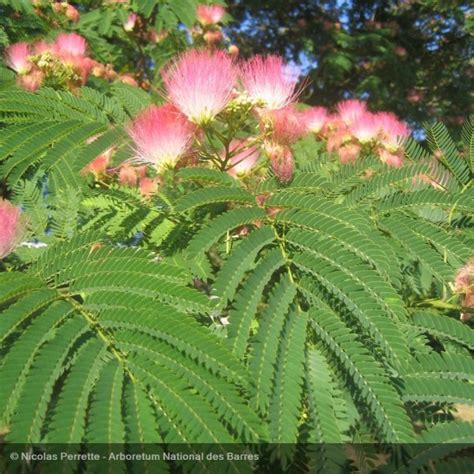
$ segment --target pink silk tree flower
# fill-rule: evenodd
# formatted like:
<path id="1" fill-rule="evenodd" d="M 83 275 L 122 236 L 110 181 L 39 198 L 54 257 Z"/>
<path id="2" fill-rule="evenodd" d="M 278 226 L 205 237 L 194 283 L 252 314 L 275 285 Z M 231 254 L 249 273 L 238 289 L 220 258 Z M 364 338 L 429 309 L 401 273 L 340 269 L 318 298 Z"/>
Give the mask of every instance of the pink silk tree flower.
<path id="1" fill-rule="evenodd" d="M 219 23 L 225 15 L 225 7 L 218 5 L 198 5 L 196 9 L 196 15 L 199 22 L 204 25 L 211 25 Z"/>
<path id="2" fill-rule="evenodd" d="M 300 93 L 296 90 L 298 79 L 298 75 L 295 70 L 291 71 L 290 67 L 284 63 L 282 58 L 276 55 L 264 56 L 257 55 L 245 63 L 241 68 L 241 80 L 246 92 L 253 101 L 260 107 L 267 110 L 273 110 L 280 109 L 294 102 Z"/>
<path id="3" fill-rule="evenodd" d="M 343 146 L 338 149 L 338 153 L 341 163 L 346 164 L 350 161 L 355 162 L 357 159 L 361 150 L 360 145 L 350 143 Z"/>
<path id="4" fill-rule="evenodd" d="M 344 100 L 346 101 L 339 102 L 336 107 L 339 117 L 342 121 L 348 125 L 352 125 L 363 115 L 367 112 L 367 108 L 366 103 L 358 100 Z"/>
<path id="5" fill-rule="evenodd" d="M 68 4 L 66 4 L 65 9 L 65 17 L 74 22 L 78 22 L 80 19 L 80 14 L 78 10 L 72 5 Z"/>
<path id="6" fill-rule="evenodd" d="M 400 121 L 395 114 L 388 112 L 381 112 L 375 115 L 380 128 L 380 142 L 391 151 L 396 151 L 400 146 L 405 138 L 409 136 L 410 132 L 408 127 L 404 122 Z"/>
<path id="7" fill-rule="evenodd" d="M 229 149 L 230 152 L 237 152 L 231 159 L 229 161 L 232 167 L 227 170 L 228 174 L 235 177 L 249 173 L 255 165 L 260 155 L 258 148 L 254 146 L 247 147 L 248 141 L 239 139 L 233 139 L 230 144 Z M 243 150 L 238 152 L 239 149 Z"/>
<path id="8" fill-rule="evenodd" d="M 80 56 L 84 57 L 86 55 L 87 45 L 86 39 L 76 33 L 60 33 L 56 39 L 53 45 L 53 50 L 60 56 Z"/>
<path id="9" fill-rule="evenodd" d="M 28 73 L 32 68 L 33 64 L 28 59 L 31 53 L 30 51 L 30 47 L 27 43 L 23 42 L 19 42 L 13 44 L 9 46 L 5 49 L 5 61 L 8 67 L 9 67 L 19 74 L 24 75 Z"/>
<path id="10" fill-rule="evenodd" d="M 25 228 L 21 216 L 21 210 L 8 201 L 0 198 L 0 259 L 2 259 L 12 252 L 23 237 Z"/>
<path id="11" fill-rule="evenodd" d="M 382 148 L 378 151 L 381 161 L 389 166 L 398 168 L 403 165 L 403 150 L 398 150 L 394 152 L 389 151 L 384 148 Z"/>
<path id="12" fill-rule="evenodd" d="M 459 269 L 456 275 L 454 283 L 454 292 L 463 295 L 462 304 L 463 308 L 474 308 L 474 257 L 471 257 L 464 267 Z M 472 315 L 471 313 L 462 311 L 460 317 L 461 321 L 465 321 L 471 319 Z"/>
<path id="13" fill-rule="evenodd" d="M 349 130 L 358 141 L 363 144 L 369 143 L 377 138 L 380 130 L 380 125 L 375 114 L 367 111 L 358 117 L 356 121 L 350 125 Z"/>
<path id="14" fill-rule="evenodd" d="M 29 74 L 23 75 L 18 75 L 16 79 L 18 86 L 28 91 L 33 92 L 37 90 L 41 85 L 43 79 L 43 75 L 41 71 L 34 68 Z"/>
<path id="15" fill-rule="evenodd" d="M 199 125 L 204 125 L 208 123 L 225 108 L 231 99 L 236 80 L 237 73 L 231 57 L 222 51 L 209 52 L 201 50 L 190 50 L 180 56 L 166 68 L 163 74 L 163 78 L 170 102 L 193 122 Z"/>
<path id="16" fill-rule="evenodd" d="M 308 132 L 317 134 L 317 133 L 321 132 L 327 121 L 329 117 L 329 114 L 326 108 L 317 106 L 319 107 L 313 107 L 304 111 L 302 117 L 303 115 Z"/>
<path id="17" fill-rule="evenodd" d="M 152 178 L 148 177 L 143 177 L 139 183 L 139 190 L 141 194 L 145 199 L 149 199 L 158 189 L 158 188 L 161 183 L 161 181 L 159 177 Z"/>
<path id="18" fill-rule="evenodd" d="M 160 170 L 168 166 L 174 166 L 180 157 L 182 156 L 189 150 L 195 129 L 195 127 L 188 121 L 186 117 L 170 104 L 158 107 L 153 105 L 144 110 L 131 124 L 128 128 L 128 132 L 135 144 L 136 160 L 143 163 L 150 163 Z"/>
<path id="19" fill-rule="evenodd" d="M 268 123 L 272 131 L 272 140 L 278 143 L 289 145 L 295 142 L 307 133 L 307 123 L 304 114 L 296 109 L 293 104 L 291 104 L 283 108 L 265 113 L 262 118 L 264 124 Z"/>
<path id="20" fill-rule="evenodd" d="M 285 183 L 289 182 L 292 178 L 294 167 L 294 162 L 292 149 L 288 146 L 269 141 L 264 143 L 264 148 L 270 160 L 272 170 L 280 182 Z"/>

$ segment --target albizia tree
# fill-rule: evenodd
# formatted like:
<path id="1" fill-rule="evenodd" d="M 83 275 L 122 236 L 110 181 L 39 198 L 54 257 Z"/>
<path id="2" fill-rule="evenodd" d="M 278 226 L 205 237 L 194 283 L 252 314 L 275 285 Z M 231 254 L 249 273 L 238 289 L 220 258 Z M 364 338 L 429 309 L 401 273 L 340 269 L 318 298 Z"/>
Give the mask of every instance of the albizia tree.
<path id="1" fill-rule="evenodd" d="M 20 443 L 34 451 L 52 453 L 59 444 L 77 454 L 99 449 L 132 453 L 177 453 L 170 465 L 143 457 L 131 464 L 123 457 L 106 466 L 89 458 L 69 460 L 69 470 L 203 469 L 212 469 L 207 454 L 222 454 L 223 470 L 270 472 L 357 472 L 383 468 L 389 472 L 444 470 L 454 465 L 461 471 L 471 464 L 465 450 L 474 437 L 471 419 L 474 335 L 470 326 L 474 303 L 472 216 L 474 201 L 471 184 L 474 167 L 472 124 L 468 120 L 462 131 L 465 148 L 459 151 L 441 123 L 427 130 L 430 152 L 411 139 L 408 124 L 389 111 L 373 112 L 369 103 L 347 99 L 327 108 L 298 103 L 306 84 L 296 68 L 275 54 L 259 55 L 243 61 L 221 31 L 226 12 L 222 5 L 196 5 L 190 0 L 195 15 L 174 32 L 158 28 L 170 2 L 146 7 L 127 2 L 104 2 L 96 11 L 108 11 L 118 23 L 97 51 L 104 57 L 104 43 L 125 33 L 136 42 L 144 70 L 127 71 L 98 57 L 86 34 L 95 11 L 63 2 L 51 6 L 34 5 L 47 21 L 72 22 L 76 31 L 22 39 L 7 46 L 0 93 L 0 168 L 7 200 L 0 200 L 0 378 L 1 434 L 8 450 Z M 187 23 L 189 44 L 175 43 L 176 53 L 161 65 L 148 42 L 165 41 L 182 34 Z"/>

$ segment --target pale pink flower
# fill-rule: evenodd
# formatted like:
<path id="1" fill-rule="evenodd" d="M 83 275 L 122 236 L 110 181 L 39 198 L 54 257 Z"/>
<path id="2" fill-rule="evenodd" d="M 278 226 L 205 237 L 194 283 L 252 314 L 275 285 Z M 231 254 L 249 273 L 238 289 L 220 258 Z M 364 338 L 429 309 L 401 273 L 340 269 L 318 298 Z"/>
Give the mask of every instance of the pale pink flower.
<path id="1" fill-rule="evenodd" d="M 309 132 L 317 134 L 322 130 L 328 119 L 329 115 L 327 109 L 323 107 L 313 107 L 304 111 L 303 116 L 306 123 L 306 127 Z"/>
<path id="2" fill-rule="evenodd" d="M 94 160 L 84 167 L 80 174 L 92 173 L 97 181 L 102 175 L 106 174 L 107 168 L 109 165 L 113 154 L 115 150 L 115 147 L 110 147 L 101 154 L 97 156 Z M 91 143 L 99 137 L 91 137 L 85 142 Z"/>
<path id="3" fill-rule="evenodd" d="M 191 50 L 178 57 L 163 73 L 163 77 L 170 101 L 193 122 L 202 125 L 209 122 L 224 109 L 232 97 L 232 93 L 236 80 L 236 70 L 231 57 L 224 52 L 216 51 L 212 53 L 198 50 Z"/>
<path id="4" fill-rule="evenodd" d="M 273 142 L 264 142 L 264 148 L 270 160 L 272 170 L 281 183 L 288 183 L 291 179 L 293 174 L 294 164 L 293 154 L 291 149 L 288 145 L 283 145 Z"/>
<path id="5" fill-rule="evenodd" d="M 336 108 L 340 119 L 348 125 L 355 123 L 361 116 L 367 112 L 367 108 L 366 103 L 358 100 L 352 99 L 354 100 L 348 100 L 342 101 L 338 103 Z"/>
<path id="6" fill-rule="evenodd" d="M 223 37 L 223 36 L 222 32 L 218 30 L 219 31 L 207 31 L 204 35 L 203 37 L 207 45 L 211 47 L 214 46 L 221 41 L 222 41 Z"/>
<path id="7" fill-rule="evenodd" d="M 85 56 L 87 48 L 87 43 L 85 38 L 76 33 L 60 33 L 56 39 L 53 46 L 55 52 L 60 56 Z"/>
<path id="8" fill-rule="evenodd" d="M 392 151 L 397 150 L 405 138 L 409 136 L 409 128 L 404 122 L 400 121 L 395 114 L 388 112 L 381 112 L 376 114 L 375 119 L 378 123 L 380 128 L 380 139 L 381 143 Z"/>
<path id="9" fill-rule="evenodd" d="M 372 114 L 373 113 L 367 111 L 359 116 L 357 120 L 350 125 L 349 129 L 352 134 L 363 144 L 368 143 L 371 141 L 376 139 L 379 133 L 380 127 L 376 115 Z"/>
<path id="10" fill-rule="evenodd" d="M 33 45 L 34 54 L 42 54 L 50 52 L 54 49 L 52 45 L 43 40 L 40 40 Z"/>
<path id="11" fill-rule="evenodd" d="M 119 172 L 119 176 L 118 180 L 121 186 L 125 186 L 132 187 L 136 187 L 138 182 L 138 177 L 135 169 L 130 163 L 125 163 L 120 166 Z"/>
<path id="12" fill-rule="evenodd" d="M 134 29 L 138 16 L 136 13 L 130 13 L 127 18 L 123 25 L 125 31 L 130 32 Z"/>
<path id="13" fill-rule="evenodd" d="M 241 79 L 244 87 L 251 100 L 256 102 L 257 106 L 269 110 L 273 110 L 283 108 L 296 100 L 299 93 L 296 89 L 298 78 L 298 74 L 282 61 L 284 60 L 280 56 L 272 55 L 265 57 L 258 55 L 244 63 L 241 69 Z"/>
<path id="14" fill-rule="evenodd" d="M 350 143 L 339 148 L 338 153 L 340 160 L 343 164 L 345 164 L 351 161 L 355 162 L 359 155 L 361 148 L 359 145 Z"/>
<path id="15" fill-rule="evenodd" d="M 172 105 L 168 104 L 160 107 L 155 106 L 151 106 L 142 112 L 132 123 L 129 127 L 128 131 L 135 144 L 136 154 L 136 160 L 146 163 L 150 163 L 160 169 L 166 166 L 172 166 L 176 164 L 177 160 L 189 150 L 194 131 L 194 126 L 178 111 Z"/>
<path id="16" fill-rule="evenodd" d="M 389 166 L 400 168 L 403 164 L 403 151 L 400 149 L 394 152 L 389 151 L 384 148 L 378 149 L 379 156 L 382 162 L 383 162 Z"/>
<path id="17" fill-rule="evenodd" d="M 12 252 L 22 238 L 24 233 L 24 223 L 22 222 L 20 209 L 15 206 L 8 201 L 0 198 L 0 259 L 2 259 Z"/>
<path id="18" fill-rule="evenodd" d="M 17 75 L 16 82 L 18 86 L 28 91 L 33 92 L 37 90 L 41 85 L 43 79 L 43 75 L 41 71 L 34 68 L 29 74 L 23 75 Z"/>
<path id="19" fill-rule="evenodd" d="M 229 152 L 237 152 L 229 161 L 232 167 L 227 171 L 230 175 L 236 177 L 239 175 L 244 175 L 250 172 L 255 165 L 259 157 L 259 149 L 255 146 L 248 147 L 248 140 L 233 139 L 229 146 Z"/>
<path id="20" fill-rule="evenodd" d="M 65 7 L 65 17 L 74 22 L 78 22 L 80 19 L 80 15 L 79 11 L 72 5 L 68 4 Z"/>
<path id="21" fill-rule="evenodd" d="M 196 9 L 196 15 L 199 22 L 204 25 L 210 25 L 219 23 L 225 15 L 225 7 L 218 5 L 198 5 Z"/>
<path id="22" fill-rule="evenodd" d="M 454 292 L 463 295 L 462 306 L 466 308 L 474 308 L 474 257 L 471 257 L 464 267 L 458 270 L 454 283 Z M 465 312 L 461 312 L 460 319 L 464 321 L 471 319 L 471 313 Z"/>
<path id="23" fill-rule="evenodd" d="M 304 114 L 296 109 L 292 103 L 283 108 L 269 111 L 263 114 L 262 121 L 265 127 L 267 124 L 271 127 L 272 135 L 272 140 L 278 143 L 289 145 L 295 142 L 307 133 L 307 123 Z"/>
<path id="24" fill-rule="evenodd" d="M 158 177 L 152 178 L 148 177 L 144 177 L 140 180 L 139 185 L 139 189 L 142 196 L 147 199 L 151 197 L 158 189 L 159 184 L 160 185 L 161 181 Z"/>
<path id="25" fill-rule="evenodd" d="M 118 78 L 121 82 L 135 87 L 138 87 L 138 83 L 131 73 L 126 73 L 125 74 L 121 74 Z"/>
<path id="26" fill-rule="evenodd" d="M 348 130 L 344 128 L 341 128 L 334 133 L 329 136 L 327 143 L 327 152 L 333 152 L 337 151 L 340 147 L 348 142 L 352 139 L 352 136 Z"/>
<path id="27" fill-rule="evenodd" d="M 30 71 L 33 65 L 28 59 L 31 53 L 30 50 L 30 46 L 25 42 L 19 42 L 13 44 L 9 46 L 5 49 L 5 61 L 8 66 L 16 72 L 21 75 L 26 74 Z"/>

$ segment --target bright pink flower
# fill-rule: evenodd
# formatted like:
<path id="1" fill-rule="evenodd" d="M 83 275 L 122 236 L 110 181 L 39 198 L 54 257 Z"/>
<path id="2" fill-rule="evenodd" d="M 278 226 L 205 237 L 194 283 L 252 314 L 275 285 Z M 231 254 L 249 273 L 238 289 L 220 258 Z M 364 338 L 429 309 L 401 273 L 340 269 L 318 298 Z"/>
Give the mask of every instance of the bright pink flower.
<path id="1" fill-rule="evenodd" d="M 350 143 L 348 144 L 343 146 L 338 149 L 338 152 L 340 160 L 343 164 L 345 164 L 351 161 L 355 162 L 359 155 L 361 148 L 359 145 Z"/>
<path id="2" fill-rule="evenodd" d="M 263 124 L 270 124 L 272 131 L 272 140 L 278 143 L 289 145 L 295 142 L 307 133 L 307 124 L 306 119 L 303 113 L 299 111 L 291 104 L 283 108 L 266 112 L 262 118 Z"/>
<path id="3" fill-rule="evenodd" d="M 183 54 L 164 71 L 163 77 L 170 101 L 193 122 L 202 125 L 210 121 L 225 108 L 231 98 L 236 79 L 236 70 L 231 57 L 220 51 L 210 52 L 197 50 L 192 50 Z"/>
<path id="4" fill-rule="evenodd" d="M 401 167 L 403 164 L 403 151 L 401 150 L 394 152 L 389 151 L 383 148 L 379 149 L 379 156 L 382 162 L 383 162 L 389 166 L 396 167 Z"/>
<path id="5" fill-rule="evenodd" d="M 0 259 L 2 259 L 12 252 L 23 236 L 24 232 L 24 225 L 21 218 L 21 210 L 6 200 L 0 199 Z"/>
<path id="6" fill-rule="evenodd" d="M 313 107 L 308 109 L 303 112 L 303 116 L 306 123 L 306 127 L 309 132 L 317 134 L 322 130 L 328 119 L 329 115 L 327 109 L 323 107 Z"/>
<path id="7" fill-rule="evenodd" d="M 337 104 L 337 111 L 340 119 L 348 125 L 355 123 L 359 118 L 367 112 L 366 103 L 358 100 L 345 100 Z"/>
<path id="8" fill-rule="evenodd" d="M 249 173 L 256 163 L 259 157 L 259 149 L 255 146 L 247 147 L 247 140 L 233 139 L 230 144 L 229 149 L 230 152 L 235 152 L 240 149 L 242 149 L 230 159 L 230 164 L 233 166 L 227 172 L 232 176 L 237 177 L 237 176 Z"/>
<path id="9" fill-rule="evenodd" d="M 294 69 L 292 72 L 288 65 L 284 63 L 282 58 L 278 56 L 272 55 L 265 57 L 258 55 L 245 63 L 241 69 L 241 77 L 243 85 L 250 98 L 257 103 L 257 106 L 268 110 L 273 110 L 283 108 L 296 100 L 298 93 L 296 86 L 298 79 L 298 75 Z"/>
<path id="10" fill-rule="evenodd" d="M 43 78 L 42 72 L 34 68 L 29 74 L 23 75 L 18 75 L 16 79 L 18 86 L 28 91 L 33 92 L 37 90 L 41 85 Z"/>
<path id="11" fill-rule="evenodd" d="M 218 5 L 197 5 L 196 12 L 197 18 L 199 22 L 205 25 L 210 25 L 219 23 L 225 15 L 225 7 Z"/>
<path id="12" fill-rule="evenodd" d="M 380 129 L 380 125 L 375 114 L 367 111 L 359 116 L 357 120 L 351 124 L 349 128 L 351 133 L 363 144 L 367 143 L 377 138 Z"/>
<path id="13" fill-rule="evenodd" d="M 138 16 L 136 13 L 130 13 L 127 18 L 123 25 L 125 31 L 130 32 L 134 29 Z"/>
<path id="14" fill-rule="evenodd" d="M 158 106 L 151 106 L 142 112 L 133 122 L 130 126 L 128 131 L 135 144 L 137 160 L 146 163 L 150 163 L 154 165 L 159 169 L 165 166 L 173 166 L 182 155 L 186 153 L 189 149 L 194 131 L 194 126 L 178 111 L 171 105 Z"/>
<path id="15" fill-rule="evenodd" d="M 30 48 L 28 44 L 24 42 L 19 42 L 13 44 L 9 46 L 5 49 L 5 61 L 8 66 L 12 69 L 19 74 L 27 74 L 31 69 L 33 65 L 28 59 L 31 53 Z"/>
<path id="16" fill-rule="evenodd" d="M 400 145 L 404 138 L 408 137 L 410 132 L 407 125 L 398 119 L 398 118 L 395 114 L 388 112 L 381 112 L 376 114 L 375 120 L 378 122 L 380 129 L 380 140 L 383 145 L 390 148 L 392 151 L 397 149 Z"/>
<path id="17" fill-rule="evenodd" d="M 54 43 L 54 49 L 56 53 L 60 56 L 85 56 L 87 48 L 87 44 L 86 39 L 76 33 L 60 33 L 56 39 Z"/>

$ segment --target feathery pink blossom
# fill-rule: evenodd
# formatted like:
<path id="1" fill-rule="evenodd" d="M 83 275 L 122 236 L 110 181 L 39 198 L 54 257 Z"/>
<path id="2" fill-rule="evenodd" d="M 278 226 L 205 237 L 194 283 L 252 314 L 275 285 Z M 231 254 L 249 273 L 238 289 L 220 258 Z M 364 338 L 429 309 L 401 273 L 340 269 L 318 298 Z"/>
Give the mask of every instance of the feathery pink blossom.
<path id="1" fill-rule="evenodd" d="M 313 107 L 304 111 L 303 116 L 306 123 L 306 127 L 309 132 L 314 133 L 318 133 L 322 130 L 328 119 L 329 114 L 326 108 L 317 106 L 319 107 Z"/>
<path id="2" fill-rule="evenodd" d="M 237 177 L 238 175 L 247 174 L 255 165 L 259 157 L 259 151 L 257 147 L 253 146 L 246 148 L 247 142 L 246 140 L 237 139 L 233 139 L 229 146 L 229 152 L 235 152 L 240 149 L 242 150 L 233 156 L 229 161 L 232 166 L 228 171 L 231 176 Z"/>
<path id="3" fill-rule="evenodd" d="M 24 225 L 21 218 L 21 210 L 6 200 L 0 199 L 0 260 L 12 252 L 23 236 L 24 230 Z"/>
<path id="4" fill-rule="evenodd" d="M 191 50 L 178 57 L 163 73 L 163 78 L 170 101 L 193 122 L 202 125 L 210 121 L 225 108 L 232 96 L 232 92 L 236 81 L 236 69 L 230 56 L 221 51 L 210 52 L 199 50 Z"/>
<path id="5" fill-rule="evenodd" d="M 129 127 L 128 131 L 135 144 L 136 154 L 136 159 L 141 162 L 154 164 L 159 170 L 166 166 L 173 166 L 182 155 L 186 153 L 189 149 L 195 128 L 182 114 L 171 105 L 167 104 L 159 107 L 155 106 L 151 106 L 144 110 L 132 123 Z"/>
<path id="6" fill-rule="evenodd" d="M 268 156 L 269 157 L 272 170 L 281 183 L 286 183 L 290 181 L 293 175 L 294 163 L 293 154 L 291 148 L 288 146 L 269 141 L 264 143 L 264 149 Z"/>
<path id="7" fill-rule="evenodd" d="M 144 177 L 140 179 L 139 185 L 139 189 L 142 196 L 147 199 L 151 197 L 151 195 L 155 193 L 157 191 L 159 184 L 160 186 L 161 181 L 159 177 L 152 178 L 148 177 Z"/>
<path id="8" fill-rule="evenodd" d="M 199 22 L 204 25 L 210 25 L 219 23 L 225 15 L 225 7 L 218 5 L 198 5 L 196 9 L 196 15 Z"/>
<path id="9" fill-rule="evenodd" d="M 471 257 L 464 267 L 459 269 L 456 275 L 454 283 L 454 292 L 457 293 L 463 294 L 462 306 L 466 308 L 474 308 L 474 257 Z M 464 321 L 471 319 L 472 315 L 468 312 L 461 312 L 460 319 Z"/>
<path id="10" fill-rule="evenodd" d="M 307 123 L 304 114 L 296 109 L 292 103 L 283 108 L 269 111 L 263 114 L 262 119 L 264 124 L 268 123 L 271 125 L 272 133 L 272 140 L 278 143 L 288 145 L 295 142 L 307 133 Z"/>
<path id="11" fill-rule="evenodd" d="M 60 56 L 85 56 L 87 48 L 87 43 L 85 38 L 76 33 L 60 33 L 57 37 L 53 45 L 54 51 Z"/>
<path id="12" fill-rule="evenodd" d="M 395 150 L 399 147 L 404 138 L 408 137 L 410 132 L 408 127 L 404 122 L 400 121 L 396 115 L 390 112 L 381 112 L 376 114 L 375 120 L 378 122 L 380 129 L 380 140 L 383 145 L 392 149 Z"/>
<path id="13" fill-rule="evenodd" d="M 348 125 L 355 123 L 361 116 L 367 112 L 367 108 L 366 103 L 355 99 L 352 99 L 339 102 L 336 107 L 339 116 L 342 121 Z"/>
<path id="14" fill-rule="evenodd" d="M 356 121 L 351 124 L 349 128 L 350 132 L 363 144 L 367 143 L 377 138 L 380 128 L 378 121 L 375 115 L 370 112 L 366 111 L 358 117 Z"/>
<path id="15" fill-rule="evenodd" d="M 283 108 L 296 100 L 299 93 L 296 89 L 298 78 L 298 74 L 283 62 L 282 58 L 276 55 L 264 56 L 257 55 L 245 63 L 241 68 L 241 79 L 244 87 L 251 100 L 256 102 L 258 106 L 268 110 L 273 110 Z"/>
<path id="16" fill-rule="evenodd" d="M 25 42 L 20 42 L 12 44 L 5 49 L 5 61 L 8 66 L 12 69 L 19 74 L 27 74 L 31 69 L 33 65 L 29 60 L 30 52 L 30 46 Z"/>

